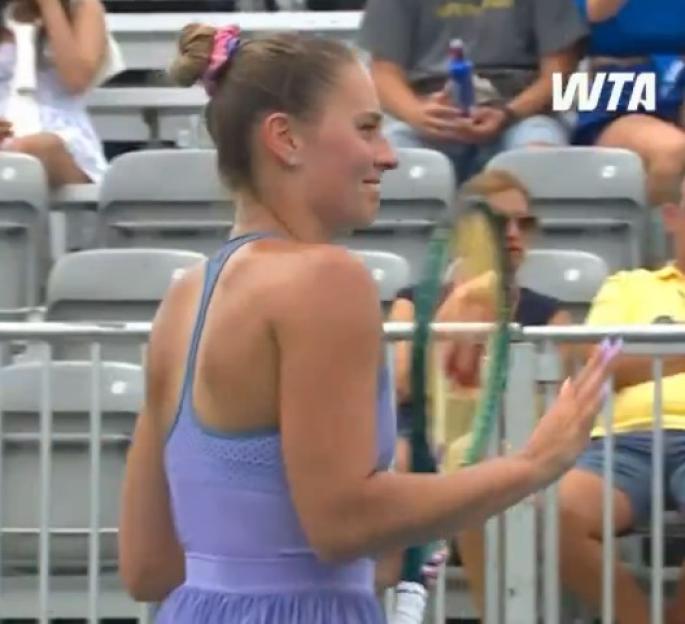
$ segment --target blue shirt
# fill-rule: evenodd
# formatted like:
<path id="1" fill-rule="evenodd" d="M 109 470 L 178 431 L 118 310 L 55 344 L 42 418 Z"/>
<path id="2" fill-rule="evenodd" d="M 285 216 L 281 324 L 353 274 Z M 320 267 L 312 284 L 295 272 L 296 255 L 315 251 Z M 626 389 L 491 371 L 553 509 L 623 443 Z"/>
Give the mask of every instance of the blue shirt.
<path id="1" fill-rule="evenodd" d="M 589 55 L 595 55 L 622 57 L 627 56 L 640 56 L 658 54 L 685 54 L 685 0 L 628 0 L 616 16 L 599 23 L 590 24 Z M 587 21 L 587 0 L 575 0 L 582 15 Z"/>

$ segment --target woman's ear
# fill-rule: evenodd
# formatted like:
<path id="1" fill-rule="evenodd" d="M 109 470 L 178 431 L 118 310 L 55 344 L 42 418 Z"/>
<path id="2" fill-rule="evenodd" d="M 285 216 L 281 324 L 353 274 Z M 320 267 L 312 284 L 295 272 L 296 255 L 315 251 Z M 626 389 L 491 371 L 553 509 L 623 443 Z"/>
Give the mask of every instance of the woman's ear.
<path id="1" fill-rule="evenodd" d="M 291 117 L 283 113 L 273 113 L 264 118 L 261 125 L 261 132 L 264 145 L 269 152 L 278 159 L 280 163 L 287 167 L 298 167 L 302 161 L 302 153 L 303 141 Z"/>

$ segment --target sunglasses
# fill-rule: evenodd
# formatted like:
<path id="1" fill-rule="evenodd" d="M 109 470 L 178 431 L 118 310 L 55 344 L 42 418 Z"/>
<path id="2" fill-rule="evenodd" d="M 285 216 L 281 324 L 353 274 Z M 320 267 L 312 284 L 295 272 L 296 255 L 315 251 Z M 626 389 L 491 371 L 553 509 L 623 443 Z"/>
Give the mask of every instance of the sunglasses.
<path id="1" fill-rule="evenodd" d="M 507 217 L 507 224 L 515 224 L 519 231 L 526 233 L 532 232 L 536 230 L 538 226 L 538 220 L 536 216 L 532 215 L 524 215 L 526 216 L 514 217 Z"/>

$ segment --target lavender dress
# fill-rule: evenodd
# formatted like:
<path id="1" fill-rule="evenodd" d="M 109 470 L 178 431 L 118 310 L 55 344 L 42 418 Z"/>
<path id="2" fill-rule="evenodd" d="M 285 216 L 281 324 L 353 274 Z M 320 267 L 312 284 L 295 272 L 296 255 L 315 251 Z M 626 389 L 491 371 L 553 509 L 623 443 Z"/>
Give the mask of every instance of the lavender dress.
<path id="1" fill-rule="evenodd" d="M 325 564 L 318 559 L 307 542 L 294 508 L 285 474 L 278 430 L 257 431 L 242 435 L 226 435 L 206 429 L 198 420 L 192 406 L 191 396 L 198 344 L 212 292 L 220 271 L 233 252 L 243 245 L 269 235 L 255 234 L 231 239 L 208 264 L 201 304 L 192 338 L 179 411 L 165 448 L 165 464 L 171 491 L 173 511 L 177 531 L 186 555 L 186 582 L 168 596 L 158 614 L 157 623 L 164 624 L 381 624 L 386 620 L 374 594 L 374 562 L 364 558 L 341 565 Z M 391 461 L 394 447 L 395 423 L 388 373 L 385 369 L 379 376 L 377 417 L 378 469 L 386 469 Z"/>

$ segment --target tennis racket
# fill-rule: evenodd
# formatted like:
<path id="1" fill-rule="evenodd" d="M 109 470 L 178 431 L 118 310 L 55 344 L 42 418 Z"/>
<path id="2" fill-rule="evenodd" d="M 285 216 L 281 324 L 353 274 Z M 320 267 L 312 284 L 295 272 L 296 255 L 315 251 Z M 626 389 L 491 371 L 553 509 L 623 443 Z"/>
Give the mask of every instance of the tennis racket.
<path id="1" fill-rule="evenodd" d="M 481 348 L 475 344 L 472 337 L 455 336 L 445 343 L 452 355 L 451 364 L 472 369 L 479 392 L 473 422 L 471 441 L 465 456 L 465 464 L 476 463 L 484 454 L 495 423 L 506 383 L 509 348 L 509 325 L 512 306 L 513 279 L 505 248 L 506 219 L 495 213 L 483 198 L 471 196 L 460 198 L 436 227 L 430 241 L 424 272 L 415 295 L 415 330 L 412 343 L 412 363 L 411 374 L 414 417 L 410 439 L 411 447 L 411 469 L 415 472 L 431 472 L 437 469 L 430 448 L 427 417 L 429 368 L 432 351 L 430 326 L 439 307 L 445 298 L 445 273 L 450 269 L 453 294 L 463 296 L 465 315 L 458 320 L 493 322 L 495 328 Z M 403 581 L 421 583 L 421 568 L 429 555 L 423 547 L 408 549 L 405 557 Z"/>

